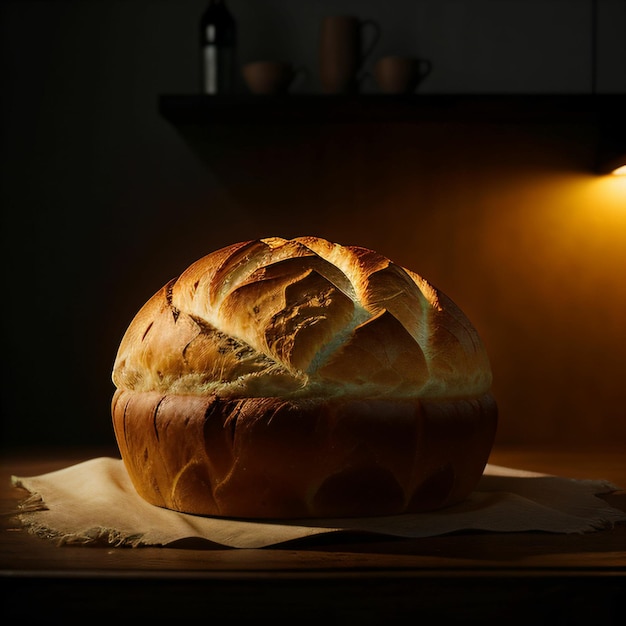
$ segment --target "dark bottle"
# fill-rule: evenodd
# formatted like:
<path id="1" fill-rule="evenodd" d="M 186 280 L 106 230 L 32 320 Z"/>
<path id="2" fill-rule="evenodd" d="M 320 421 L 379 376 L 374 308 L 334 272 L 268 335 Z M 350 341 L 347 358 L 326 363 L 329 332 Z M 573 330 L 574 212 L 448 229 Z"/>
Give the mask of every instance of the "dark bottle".
<path id="1" fill-rule="evenodd" d="M 201 79 L 201 87 L 204 94 L 221 94 L 232 93 L 235 89 L 236 67 L 236 23 L 224 0 L 211 0 L 201 17 L 200 26 Z"/>

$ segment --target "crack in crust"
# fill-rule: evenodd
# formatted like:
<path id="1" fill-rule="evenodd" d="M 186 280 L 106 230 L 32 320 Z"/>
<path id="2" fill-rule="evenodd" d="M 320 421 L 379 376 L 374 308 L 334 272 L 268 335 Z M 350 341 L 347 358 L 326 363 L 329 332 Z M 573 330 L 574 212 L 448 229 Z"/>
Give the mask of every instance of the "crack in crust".
<path id="1" fill-rule="evenodd" d="M 121 342 L 112 375 L 117 388 L 139 391 L 156 390 L 165 393 L 217 394 L 228 397 L 276 396 L 281 397 L 473 397 L 487 391 L 491 384 L 491 371 L 484 347 L 474 328 L 457 306 L 419 275 L 364 247 L 338 245 L 316 237 L 301 237 L 290 240 L 275 237 L 237 243 L 203 257 L 154 295 L 135 316 Z"/>

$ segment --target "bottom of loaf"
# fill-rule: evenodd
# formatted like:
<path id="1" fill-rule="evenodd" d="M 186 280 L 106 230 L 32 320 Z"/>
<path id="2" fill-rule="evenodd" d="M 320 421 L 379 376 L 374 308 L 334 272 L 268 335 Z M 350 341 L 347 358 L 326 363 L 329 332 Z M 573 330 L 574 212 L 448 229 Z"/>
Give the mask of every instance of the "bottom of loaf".
<path id="1" fill-rule="evenodd" d="M 410 400 L 285 400 L 278 398 L 226 398 L 117 390 L 112 401 L 113 424 L 122 460 L 139 495 L 154 505 L 192 514 L 251 519 L 292 519 L 391 515 L 436 510 L 465 500 L 480 480 L 493 444 L 497 423 L 497 406 L 490 393 L 478 398 L 440 401 Z"/>

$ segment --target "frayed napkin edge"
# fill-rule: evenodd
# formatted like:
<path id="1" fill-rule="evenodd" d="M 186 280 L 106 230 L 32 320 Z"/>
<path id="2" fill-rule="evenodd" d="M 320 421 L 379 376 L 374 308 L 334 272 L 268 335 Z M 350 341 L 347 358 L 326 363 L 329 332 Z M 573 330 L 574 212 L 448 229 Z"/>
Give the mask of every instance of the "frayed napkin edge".
<path id="1" fill-rule="evenodd" d="M 43 496 L 25 485 L 22 478 L 12 475 L 11 482 L 13 486 L 24 489 L 29 495 L 20 502 L 14 516 L 28 533 L 52 542 L 59 546 L 84 546 L 95 547 L 101 545 L 118 548 L 170 547 L 180 542 L 179 538 L 163 543 L 156 543 L 146 538 L 150 533 L 127 534 L 113 528 L 99 527 L 91 527 L 71 533 L 56 530 L 44 523 L 33 520 L 34 514 L 50 510 L 44 500 Z M 541 529 L 517 531 L 483 528 L 467 528 L 448 532 L 437 536 L 456 533 L 511 534 L 526 532 L 549 534 L 579 535 L 613 529 L 622 519 L 615 520 L 614 516 L 616 509 L 605 503 L 608 508 L 597 511 L 599 515 L 605 513 L 607 517 L 589 521 L 585 527 L 567 528 L 556 531 Z M 342 534 L 349 536 L 364 533 L 350 528 L 329 528 L 295 539 L 299 541 L 315 537 Z M 585 479 L 572 479 L 577 483 L 601 484 L 606 491 L 597 492 L 593 497 L 601 501 L 601 496 L 622 489 L 611 482 L 606 480 L 596 481 Z M 234 549 L 238 547 L 214 542 L 204 537 L 195 535 L 184 538 L 198 541 L 209 546 Z M 379 531 L 368 531 L 369 536 L 390 537 L 406 538 L 405 535 Z M 258 545 L 259 548 L 268 548 L 290 542 L 294 539 Z"/>
<path id="2" fill-rule="evenodd" d="M 33 519 L 34 514 L 50 510 L 41 494 L 33 491 L 23 483 L 22 477 L 11 475 L 12 486 L 26 490 L 29 495 L 19 502 L 13 516 L 27 532 L 38 537 L 52 542 L 59 546 L 67 545 L 76 546 L 85 546 L 106 545 L 114 547 L 138 547 L 142 545 L 156 545 L 142 542 L 145 534 L 126 534 L 112 528 L 100 527 L 94 527 L 71 533 L 55 530 L 45 523 L 38 522 Z"/>

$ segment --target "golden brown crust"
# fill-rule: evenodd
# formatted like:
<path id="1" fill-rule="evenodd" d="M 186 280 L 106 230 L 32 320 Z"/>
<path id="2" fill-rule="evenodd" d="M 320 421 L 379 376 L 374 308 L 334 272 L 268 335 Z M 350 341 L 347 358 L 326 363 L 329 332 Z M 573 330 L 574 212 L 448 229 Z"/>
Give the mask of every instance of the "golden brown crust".
<path id="1" fill-rule="evenodd" d="M 263 518 L 377 515 L 434 509 L 460 501 L 468 495 L 480 477 L 493 442 L 498 410 L 490 394 L 491 372 L 485 349 L 473 325 L 453 302 L 417 274 L 366 248 L 338 245 L 316 237 L 302 237 L 290 240 L 275 237 L 234 244 L 201 258 L 154 295 L 135 316 L 121 341 L 112 374 L 117 390 L 111 408 L 121 454 L 139 494 L 158 506 L 200 514 Z"/>
<path id="2" fill-rule="evenodd" d="M 334 244 L 318 238 L 308 237 L 291 240 L 272 238 L 236 244 L 203 257 L 155 295 L 136 315 L 120 345 L 112 378 L 119 389 L 173 393 L 214 393 L 226 397 L 314 397 L 459 398 L 479 396 L 491 388 L 491 371 L 485 349 L 475 329 L 455 304 L 416 274 L 367 249 Z M 373 326 L 387 339 L 373 341 Z M 358 374 L 363 363 L 369 363 L 366 377 Z"/>
<path id="3" fill-rule="evenodd" d="M 221 399 L 216 396 L 169 396 L 154 392 L 116 391 L 113 403 L 113 421 L 119 446 L 134 485 L 143 498 L 158 506 L 195 514 L 247 518 L 307 518 L 385 515 L 432 510 L 458 503 L 469 495 L 482 474 L 496 433 L 497 409 L 491 395 L 464 401 L 362 400 L 356 401 L 285 400 L 274 398 Z"/>

